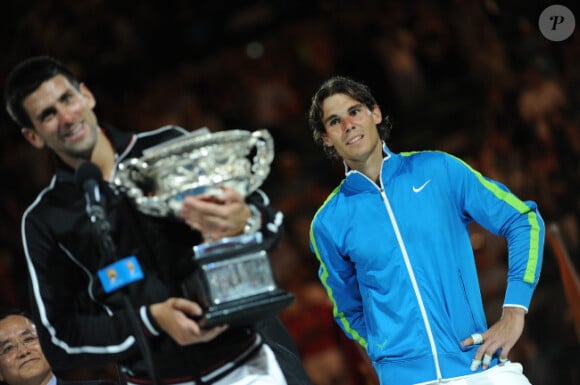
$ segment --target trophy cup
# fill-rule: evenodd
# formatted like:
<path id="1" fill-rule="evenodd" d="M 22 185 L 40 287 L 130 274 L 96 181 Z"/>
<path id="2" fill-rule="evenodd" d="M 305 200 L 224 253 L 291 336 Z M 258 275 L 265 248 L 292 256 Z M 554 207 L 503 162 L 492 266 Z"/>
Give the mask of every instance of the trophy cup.
<path id="1" fill-rule="evenodd" d="M 230 130 L 211 133 L 206 129 L 202 129 L 146 150 L 142 157 L 128 159 L 120 163 L 113 182 L 122 188 L 140 211 L 153 216 L 171 216 L 178 210 L 184 197 L 190 195 L 220 193 L 219 186 L 224 185 L 235 189 L 245 197 L 257 189 L 268 176 L 274 155 L 273 139 L 267 130 L 248 131 L 242 130 Z M 246 324 L 279 312 L 291 303 L 293 296 L 277 287 L 262 235 L 259 231 L 253 233 L 213 240 L 206 237 L 204 243 L 193 247 L 193 261 L 196 267 L 192 274 L 182 282 L 182 288 L 185 296 L 198 302 L 204 309 L 204 314 L 198 323 L 206 329 L 221 324 Z"/>

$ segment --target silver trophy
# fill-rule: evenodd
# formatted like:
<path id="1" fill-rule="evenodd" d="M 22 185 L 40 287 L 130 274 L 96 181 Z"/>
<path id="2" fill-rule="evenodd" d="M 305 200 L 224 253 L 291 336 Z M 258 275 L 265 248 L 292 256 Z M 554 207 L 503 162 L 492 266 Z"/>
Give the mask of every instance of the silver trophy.
<path id="1" fill-rule="evenodd" d="M 120 163 L 113 182 L 121 187 L 141 212 L 155 216 L 171 216 L 178 210 L 184 197 L 190 195 L 220 193 L 219 186 L 229 186 L 245 196 L 255 191 L 264 181 L 269 174 L 274 155 L 273 139 L 267 130 L 248 131 L 242 130 L 230 130 L 211 133 L 206 128 L 146 150 L 140 158 L 131 158 Z M 215 241 L 205 237 L 205 242 L 193 248 L 193 258 L 197 269 L 181 284 L 185 295 L 201 304 L 205 310 L 204 315 L 199 322 L 204 328 L 222 324 L 236 324 L 251 323 L 258 319 L 279 312 L 291 303 L 293 296 L 277 287 L 260 231 Z"/>

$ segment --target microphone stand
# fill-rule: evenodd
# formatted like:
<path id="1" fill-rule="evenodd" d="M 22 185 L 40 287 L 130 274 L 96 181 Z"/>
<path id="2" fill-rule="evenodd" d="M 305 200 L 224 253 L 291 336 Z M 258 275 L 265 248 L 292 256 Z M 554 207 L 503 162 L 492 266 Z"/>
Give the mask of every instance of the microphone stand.
<path id="1" fill-rule="evenodd" d="M 110 233 L 111 226 L 104 213 L 104 210 L 99 206 L 97 211 L 94 206 L 90 209 L 91 205 L 87 204 L 87 210 L 93 229 L 93 233 L 97 242 L 100 255 L 107 259 L 117 257 L 116 248 Z M 121 297 L 131 325 L 134 330 L 136 340 L 142 354 L 150 377 L 154 385 L 162 385 L 162 381 L 158 377 L 152 357 L 151 351 L 135 310 L 129 299 L 125 291 L 121 291 Z"/>

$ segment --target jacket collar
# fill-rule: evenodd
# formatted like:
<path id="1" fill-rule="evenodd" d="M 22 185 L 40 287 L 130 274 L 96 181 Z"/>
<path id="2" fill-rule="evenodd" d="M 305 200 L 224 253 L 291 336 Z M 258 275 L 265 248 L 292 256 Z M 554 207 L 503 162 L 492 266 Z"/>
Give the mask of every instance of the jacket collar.
<path id="1" fill-rule="evenodd" d="M 402 157 L 398 154 L 392 152 L 388 146 L 383 142 L 383 157 L 380 178 L 383 186 L 397 173 L 401 165 Z M 375 190 L 378 186 L 366 176 L 360 172 L 350 169 L 344 162 L 345 170 L 345 187 L 352 189 L 355 191 L 363 191 L 371 189 Z"/>

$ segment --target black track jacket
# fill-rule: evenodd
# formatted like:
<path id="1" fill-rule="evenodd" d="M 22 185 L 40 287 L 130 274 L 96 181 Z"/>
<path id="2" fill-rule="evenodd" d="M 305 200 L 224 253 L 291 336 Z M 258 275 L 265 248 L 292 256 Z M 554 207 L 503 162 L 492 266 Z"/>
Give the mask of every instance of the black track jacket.
<path id="1" fill-rule="evenodd" d="M 192 246 L 201 242 L 201 235 L 175 219 L 148 216 L 139 212 L 123 193 L 113 184 L 103 182 L 101 188 L 106 204 L 106 211 L 117 256 L 102 256 L 86 213 L 83 192 L 75 185 L 74 170 L 57 159 L 55 176 L 25 212 L 22 222 L 22 237 L 30 278 L 30 294 L 43 348 L 50 363 L 56 371 L 116 362 L 127 376 L 147 382 L 151 380 L 137 341 L 138 336 L 129 320 L 123 297 L 128 298 L 147 338 L 157 375 L 165 380 L 185 381 L 202 379 L 210 382 L 239 364 L 240 360 L 264 341 L 272 347 L 290 384 L 309 384 L 292 341 L 277 318 L 268 319 L 257 327 L 233 327 L 209 343 L 179 346 L 157 326 L 147 310 L 149 304 L 160 302 L 171 296 L 182 296 L 179 285 L 192 271 Z M 135 134 L 123 132 L 105 125 L 105 131 L 117 154 L 117 164 L 128 158 L 141 156 L 144 149 L 188 133 L 184 129 L 174 126 L 165 126 L 153 131 Z M 135 255 L 144 270 L 145 278 L 111 294 L 105 294 L 96 276 L 96 271 L 115 260 Z M 263 193 L 255 192 L 247 199 L 262 211 L 264 237 L 276 245 L 281 235 L 282 214 L 268 207 L 269 201 Z"/>

